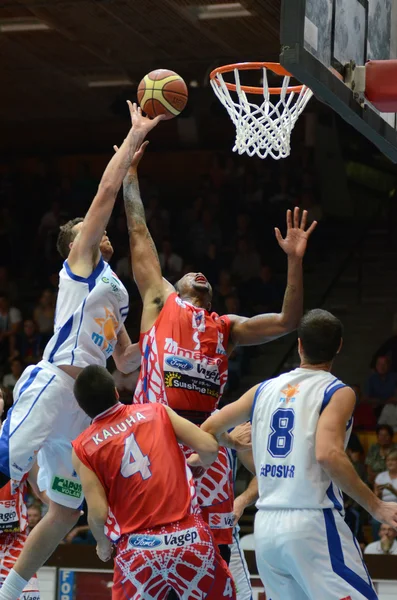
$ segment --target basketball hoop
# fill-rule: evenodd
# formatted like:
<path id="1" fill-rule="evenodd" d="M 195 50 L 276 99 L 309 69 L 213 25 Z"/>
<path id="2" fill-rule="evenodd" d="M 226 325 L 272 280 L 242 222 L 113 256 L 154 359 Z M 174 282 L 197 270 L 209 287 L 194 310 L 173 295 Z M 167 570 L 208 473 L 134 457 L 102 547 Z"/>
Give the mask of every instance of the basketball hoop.
<path id="1" fill-rule="evenodd" d="M 227 110 L 236 128 L 236 138 L 233 150 L 239 154 L 247 153 L 251 157 L 257 154 L 261 159 L 269 155 L 276 160 L 290 156 L 290 138 L 293 127 L 312 96 L 311 90 L 304 85 L 289 86 L 291 75 L 279 63 L 259 62 L 249 62 L 228 65 L 214 69 L 210 74 L 211 85 L 216 95 Z M 254 87 L 241 85 L 239 71 L 261 69 L 263 73 L 263 87 Z M 284 77 L 282 86 L 278 88 L 268 88 L 267 70 Z M 263 102 L 259 104 L 247 100 L 247 94 L 263 95 Z M 233 72 L 235 84 L 224 80 L 223 73 Z M 280 98 L 271 99 L 274 94 Z M 235 100 L 230 92 L 235 94 Z"/>

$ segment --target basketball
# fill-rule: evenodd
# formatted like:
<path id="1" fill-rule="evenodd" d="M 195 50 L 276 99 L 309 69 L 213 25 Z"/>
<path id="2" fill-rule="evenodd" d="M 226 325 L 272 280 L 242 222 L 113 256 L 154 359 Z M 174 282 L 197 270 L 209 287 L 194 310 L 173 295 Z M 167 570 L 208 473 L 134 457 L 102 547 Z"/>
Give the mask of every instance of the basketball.
<path id="1" fill-rule="evenodd" d="M 187 87 L 183 79 L 176 73 L 170 70 L 164 69 L 158 69 L 149 73 L 143 78 L 139 84 L 137 93 L 138 101 L 142 109 L 149 117 L 153 118 L 161 114 L 165 115 L 165 119 L 171 119 L 179 115 L 185 107 L 188 99 L 188 92 Z"/>

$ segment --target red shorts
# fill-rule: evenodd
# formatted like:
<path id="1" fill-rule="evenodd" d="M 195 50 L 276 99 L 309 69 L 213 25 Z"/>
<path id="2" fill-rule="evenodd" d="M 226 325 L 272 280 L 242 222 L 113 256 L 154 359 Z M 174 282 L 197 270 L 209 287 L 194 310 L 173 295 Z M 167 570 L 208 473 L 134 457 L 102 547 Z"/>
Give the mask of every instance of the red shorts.
<path id="1" fill-rule="evenodd" d="M 233 518 L 234 486 L 233 475 L 227 449 L 221 446 L 217 458 L 211 466 L 205 470 L 199 469 L 200 476 L 197 476 L 195 468 L 192 470 L 196 486 L 197 498 L 204 520 L 209 524 L 217 544 L 224 544 L 229 545 L 233 543 Z M 191 456 L 192 450 L 184 445 L 183 449 L 186 457 Z"/>
<path id="2" fill-rule="evenodd" d="M 192 515 L 176 523 L 123 536 L 118 544 L 115 564 L 112 600 L 165 600 L 173 588 L 181 600 L 205 600 L 236 599 L 234 584 L 231 575 L 216 546 L 209 528 L 200 516 Z"/>
<path id="3" fill-rule="evenodd" d="M 27 537 L 27 533 L 2 533 L 0 536 L 0 589 L 4 581 L 10 571 L 14 566 L 21 553 Z M 38 586 L 37 576 L 35 574 L 30 580 L 24 589 L 20 597 L 20 600 L 40 600 L 40 596 Z"/>

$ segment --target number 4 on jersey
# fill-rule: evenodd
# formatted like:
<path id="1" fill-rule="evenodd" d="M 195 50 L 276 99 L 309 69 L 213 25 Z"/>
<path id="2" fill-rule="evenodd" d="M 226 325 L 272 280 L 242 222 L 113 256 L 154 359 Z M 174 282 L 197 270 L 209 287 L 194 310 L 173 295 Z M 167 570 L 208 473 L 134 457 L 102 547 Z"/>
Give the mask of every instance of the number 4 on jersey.
<path id="1" fill-rule="evenodd" d="M 150 464 L 150 460 L 148 456 L 143 454 L 137 442 L 133 433 L 125 441 L 125 449 L 121 464 L 121 474 L 123 477 L 128 478 L 139 472 L 143 480 L 150 478 L 152 474 L 149 468 Z"/>

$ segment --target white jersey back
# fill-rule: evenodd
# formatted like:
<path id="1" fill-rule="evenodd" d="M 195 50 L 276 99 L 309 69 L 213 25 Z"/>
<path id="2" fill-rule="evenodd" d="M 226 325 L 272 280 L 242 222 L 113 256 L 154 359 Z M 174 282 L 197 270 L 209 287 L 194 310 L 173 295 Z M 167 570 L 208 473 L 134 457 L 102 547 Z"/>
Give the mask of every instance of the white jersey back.
<path id="1" fill-rule="evenodd" d="M 57 366 L 62 365 L 72 365 L 83 368 L 89 365 L 95 364 L 105 366 L 107 358 L 111 356 L 117 341 L 117 336 L 128 313 L 128 294 L 123 284 L 113 272 L 108 264 L 101 258 L 93 273 L 86 279 L 73 274 L 66 260 L 60 273 L 59 291 L 57 301 L 54 334 L 45 349 L 43 358 Z"/>
<path id="2" fill-rule="evenodd" d="M 317 426 L 320 415 L 336 391 L 345 385 L 329 372 L 304 368 L 299 368 L 261 384 L 257 390 L 253 406 L 252 423 L 252 437 L 254 460 L 258 478 L 259 492 L 258 509 L 316 509 L 335 508 L 343 512 L 343 498 L 341 492 L 318 463 L 315 456 L 315 443 Z M 346 426 L 346 446 L 352 429 L 352 418 Z"/>

